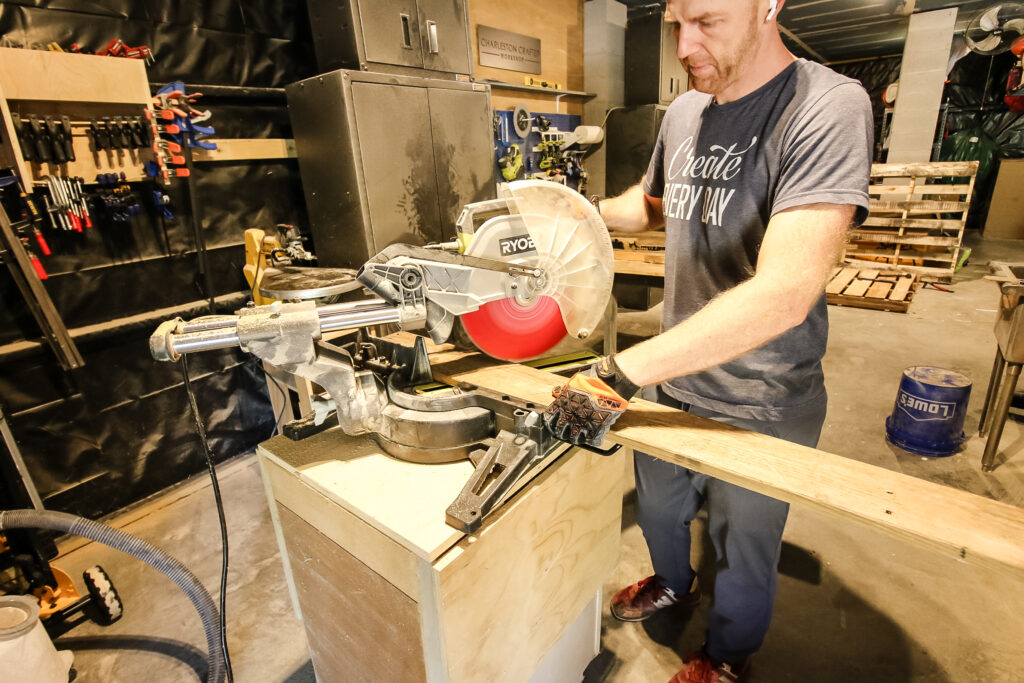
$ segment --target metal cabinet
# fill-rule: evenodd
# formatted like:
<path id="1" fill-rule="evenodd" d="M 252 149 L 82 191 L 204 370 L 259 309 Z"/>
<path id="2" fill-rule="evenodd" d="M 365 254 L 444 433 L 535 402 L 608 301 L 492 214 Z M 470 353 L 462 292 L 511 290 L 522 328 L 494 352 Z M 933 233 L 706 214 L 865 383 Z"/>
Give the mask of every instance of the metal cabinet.
<path id="1" fill-rule="evenodd" d="M 389 244 L 400 242 L 414 244 L 451 240 L 455 238 L 455 222 L 464 204 L 494 198 L 492 113 L 488 85 L 345 70 L 340 70 L 292 84 L 286 90 L 301 174 L 319 266 L 357 267 Z"/>
<path id="2" fill-rule="evenodd" d="M 632 8 L 627 15 L 625 58 L 625 104 L 630 105 L 657 104 L 668 104 L 688 89 L 688 74 L 677 58 L 675 37 L 673 25 L 664 21 L 664 9 L 656 5 Z"/>
<path id="3" fill-rule="evenodd" d="M 471 55 L 466 0 L 313 0 L 307 1 L 319 70 L 324 72 L 340 68 L 407 73 L 412 69 L 424 69 L 438 74 L 451 73 L 469 74 L 471 70 Z"/>
<path id="4" fill-rule="evenodd" d="M 667 107 L 663 105 L 650 104 L 612 110 L 609 114 L 607 122 L 606 191 L 607 196 L 617 196 L 632 186 L 640 182 L 648 168 Z"/>

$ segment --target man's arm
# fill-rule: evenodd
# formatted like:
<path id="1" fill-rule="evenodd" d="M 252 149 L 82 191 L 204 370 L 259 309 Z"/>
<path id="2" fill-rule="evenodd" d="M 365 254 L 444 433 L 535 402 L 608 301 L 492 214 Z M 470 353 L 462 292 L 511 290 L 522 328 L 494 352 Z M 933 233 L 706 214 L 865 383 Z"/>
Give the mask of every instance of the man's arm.
<path id="1" fill-rule="evenodd" d="M 720 365 L 761 346 L 801 323 L 820 296 L 835 264 L 841 256 L 855 207 L 851 205 L 818 204 L 798 207 L 778 213 L 770 221 L 759 253 L 755 276 L 720 295 L 691 317 L 665 332 L 617 354 L 614 359 L 627 378 L 639 386 L 657 384 L 682 375 L 698 372 Z"/>
<path id="2" fill-rule="evenodd" d="M 642 181 L 616 197 L 600 201 L 600 213 L 610 231 L 625 232 L 638 232 L 663 228 L 665 223 L 662 208 L 662 199 L 649 196 L 643 190 Z"/>

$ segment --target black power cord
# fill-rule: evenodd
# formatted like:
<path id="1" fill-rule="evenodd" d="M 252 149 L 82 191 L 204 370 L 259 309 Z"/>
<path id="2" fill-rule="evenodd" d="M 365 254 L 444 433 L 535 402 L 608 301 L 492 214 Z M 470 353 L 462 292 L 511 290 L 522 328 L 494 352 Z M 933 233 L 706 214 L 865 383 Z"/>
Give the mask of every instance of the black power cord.
<path id="1" fill-rule="evenodd" d="M 219 600 L 220 635 L 227 681 L 233 683 L 233 675 L 229 655 L 226 634 L 226 588 L 229 562 L 228 537 L 224 508 L 212 454 L 208 441 L 206 432 L 199 414 L 196 400 L 190 382 L 187 359 L 184 353 L 181 357 L 181 365 L 185 388 L 187 393 L 193 418 L 203 446 L 203 450 L 210 476 L 218 514 L 222 541 L 222 563 Z"/>

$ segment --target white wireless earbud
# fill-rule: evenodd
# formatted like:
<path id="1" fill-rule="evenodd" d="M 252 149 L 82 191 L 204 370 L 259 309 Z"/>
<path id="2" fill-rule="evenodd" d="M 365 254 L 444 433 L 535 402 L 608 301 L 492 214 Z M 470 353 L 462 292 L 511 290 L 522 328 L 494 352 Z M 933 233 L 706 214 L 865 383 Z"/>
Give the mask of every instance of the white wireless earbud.
<path id="1" fill-rule="evenodd" d="M 777 10 L 778 6 L 778 0 L 770 0 L 770 9 L 765 19 L 765 23 L 771 21 L 775 14 Z"/>

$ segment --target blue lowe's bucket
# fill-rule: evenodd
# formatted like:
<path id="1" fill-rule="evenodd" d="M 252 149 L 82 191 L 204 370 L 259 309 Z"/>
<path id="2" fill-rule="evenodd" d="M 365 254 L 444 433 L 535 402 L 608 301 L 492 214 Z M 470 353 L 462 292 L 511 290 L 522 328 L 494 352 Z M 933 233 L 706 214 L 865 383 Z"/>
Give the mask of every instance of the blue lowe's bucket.
<path id="1" fill-rule="evenodd" d="M 966 440 L 963 429 L 972 382 L 963 374 L 937 367 L 918 366 L 905 369 L 891 416 L 886 421 L 887 439 L 898 447 L 913 453 L 926 456 L 943 457 L 952 455 L 958 451 Z"/>

